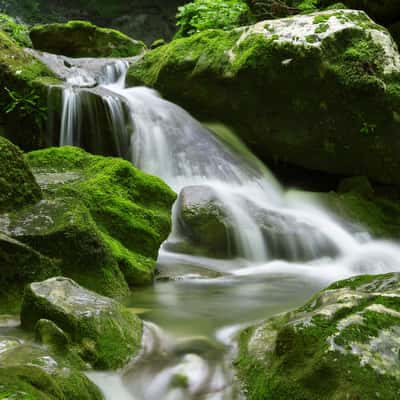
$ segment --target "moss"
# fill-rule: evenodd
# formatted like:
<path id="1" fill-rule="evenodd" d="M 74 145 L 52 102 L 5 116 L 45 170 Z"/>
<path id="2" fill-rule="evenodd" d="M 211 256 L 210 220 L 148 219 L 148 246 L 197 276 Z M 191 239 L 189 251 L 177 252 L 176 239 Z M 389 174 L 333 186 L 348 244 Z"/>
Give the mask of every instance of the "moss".
<path id="1" fill-rule="evenodd" d="M 42 231 L 43 243 L 40 245 L 37 238 L 28 239 L 29 243 L 39 245 L 40 251 L 62 260 L 63 272 L 85 286 L 109 295 L 114 290 L 105 291 L 93 286 L 95 282 L 92 274 L 97 272 L 107 286 L 114 282 L 121 282 L 121 290 L 126 284 L 139 285 L 151 283 L 154 273 L 154 267 L 160 245 L 168 237 L 171 226 L 171 208 L 176 196 L 161 180 L 143 173 L 124 160 L 90 155 L 79 148 L 63 147 L 34 152 L 27 155 L 28 162 L 39 178 L 43 176 L 44 191 L 49 199 L 63 199 L 62 203 L 72 204 L 73 208 L 69 212 L 68 207 L 58 213 L 58 220 L 55 233 L 65 232 L 59 237 L 50 232 Z M 52 174 L 71 174 L 75 179 L 52 183 Z M 52 234 L 54 246 L 50 245 L 47 239 Z M 64 224 L 68 229 L 61 228 Z"/>
<path id="2" fill-rule="evenodd" d="M 396 369 L 377 370 L 383 366 L 379 364 L 381 348 L 370 343 L 371 339 L 378 338 L 382 331 L 387 331 L 398 324 L 398 319 L 384 312 L 369 311 L 368 307 L 380 303 L 382 298 L 377 292 L 390 294 L 392 290 L 398 290 L 399 275 L 394 274 L 380 276 L 364 277 L 342 282 L 327 289 L 321 292 L 302 308 L 273 319 L 259 327 L 249 328 L 240 335 L 240 353 L 236 363 L 249 399 L 284 399 L 289 397 L 298 400 L 357 398 L 381 398 L 394 399 L 400 394 L 400 383 Z M 356 295 L 354 304 L 349 306 L 340 297 Z M 362 286 L 367 282 L 375 287 L 374 294 Z M 363 324 L 356 324 L 357 319 L 351 320 L 355 315 L 363 319 Z M 325 306 L 327 311 L 336 307 L 338 311 L 324 314 Z M 344 346 L 341 351 L 331 347 L 333 342 L 337 346 Z M 363 362 L 364 353 L 370 357 Z M 390 300 L 398 305 L 398 298 Z M 359 353 L 351 350 L 359 347 Z M 388 282 L 392 282 L 391 286 L 386 286 Z"/>
<path id="3" fill-rule="evenodd" d="M 0 30 L 0 78 L 2 85 L 0 92 L 0 107 L 1 111 L 0 122 L 3 136 L 7 137 L 24 150 L 42 147 L 45 142 L 45 124 L 47 117 L 45 112 L 47 105 L 47 93 L 48 85 L 60 83 L 53 73 L 42 63 L 27 52 L 4 32 Z"/>
<path id="4" fill-rule="evenodd" d="M 123 366 L 140 348 L 142 333 L 142 322 L 132 313 L 116 301 L 89 292 L 72 281 L 65 278 L 54 278 L 47 281 L 32 284 L 28 286 L 25 292 L 21 313 L 21 324 L 24 329 L 33 330 L 42 319 L 51 321 L 57 325 L 52 327 L 50 340 L 58 345 L 61 337 L 59 332 L 63 332 L 68 341 L 63 338 L 62 346 L 71 346 L 71 350 L 96 369 L 115 369 Z M 45 338 L 46 334 L 42 323 L 41 336 Z M 58 334 L 54 334 L 56 328 L 58 328 Z M 55 298 L 53 291 L 58 294 Z"/>
<path id="5" fill-rule="evenodd" d="M 145 45 L 141 42 L 133 40 L 124 34 L 116 30 L 98 27 L 86 21 L 69 21 L 68 23 L 60 24 L 37 25 L 31 29 L 30 35 L 34 48 L 40 50 L 72 57 L 128 57 L 135 56 L 144 51 Z"/>
<path id="6" fill-rule="evenodd" d="M 34 203 L 40 200 L 42 196 L 41 190 L 35 180 L 29 167 L 24 159 L 21 151 L 14 145 L 4 138 L 0 137 L 0 212 L 20 208 L 26 205 Z"/>
<path id="7" fill-rule="evenodd" d="M 10 338 L 1 338 L 3 351 L 1 355 L 0 380 L 0 398 L 3 399 L 13 398 L 27 400 L 52 400 L 56 399 L 87 400 L 100 400 L 104 397 L 97 388 L 83 373 L 79 372 L 67 362 L 42 348 L 32 344 L 27 343 L 23 344 L 16 339 Z M 14 339 L 14 344 L 8 346 Z"/>
<path id="8" fill-rule="evenodd" d="M 130 68 L 127 78 L 128 85 L 145 85 L 154 87 L 168 99 L 182 105 L 201 120 L 216 120 L 229 124 L 250 148 L 267 163 L 274 162 L 291 163 L 305 168 L 338 174 L 363 175 L 383 183 L 400 183 L 399 177 L 395 172 L 398 168 L 397 146 L 399 123 L 394 116 L 400 104 L 396 71 L 390 72 L 384 49 L 371 38 L 370 29 L 379 30 L 390 48 L 390 38 L 383 28 L 373 23 L 364 13 L 351 10 L 326 11 L 309 17 L 311 32 L 324 31 L 332 15 L 347 27 L 331 35 L 330 30 L 307 37 L 289 39 L 275 40 L 271 33 L 271 25 L 276 28 L 273 34 L 279 38 L 281 26 L 273 21 L 268 23 L 268 29 L 260 25 L 225 32 L 221 30 L 206 31 L 184 39 L 180 39 L 147 53 L 141 60 Z M 285 19 L 285 26 L 296 22 L 296 16 Z M 315 119 L 315 110 L 320 110 L 318 120 Z"/>

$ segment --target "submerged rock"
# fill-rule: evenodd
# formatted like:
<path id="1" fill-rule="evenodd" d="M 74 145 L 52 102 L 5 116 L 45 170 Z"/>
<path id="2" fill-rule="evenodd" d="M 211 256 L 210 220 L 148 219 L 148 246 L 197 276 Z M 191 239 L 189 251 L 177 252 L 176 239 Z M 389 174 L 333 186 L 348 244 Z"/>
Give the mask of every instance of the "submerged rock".
<path id="1" fill-rule="evenodd" d="M 130 57 L 135 56 L 141 53 L 145 50 L 145 46 L 143 42 L 137 41 L 116 30 L 106 28 L 102 28 L 85 21 L 70 21 L 64 24 L 58 23 L 43 25 L 37 25 L 32 28 L 30 32 L 30 36 L 34 48 L 39 50 L 71 57 Z"/>
<path id="2" fill-rule="evenodd" d="M 42 347 L 22 341 L 20 339 L 9 337 L 0 337 L 0 398 L 5 399 L 18 399 L 41 400 L 54 399 L 85 400 L 102 400 L 103 396 L 97 387 L 82 373 L 77 370 L 67 362 L 51 354 Z"/>
<path id="3" fill-rule="evenodd" d="M 202 251 L 209 255 L 216 255 L 222 257 L 233 257 L 238 256 L 238 245 L 235 231 L 242 228 L 239 221 L 234 218 L 231 210 L 223 202 L 218 193 L 210 187 L 204 186 L 190 186 L 183 189 L 180 193 L 177 204 L 177 213 L 181 235 L 186 236 L 189 242 L 186 246 L 190 252 L 193 248 L 198 252 Z M 312 224 L 282 210 L 261 208 L 254 203 L 237 194 L 236 205 L 255 223 L 255 228 L 259 229 L 264 240 L 268 256 L 272 259 L 281 259 L 291 261 L 307 261 L 326 256 L 330 257 L 338 254 L 338 248 L 327 236 Z M 185 244 L 179 243 L 174 245 L 181 251 L 185 253 Z"/>
<path id="4" fill-rule="evenodd" d="M 237 366 L 248 395 L 248 399 L 284 398 L 317 400 L 322 399 L 371 398 L 397 399 L 400 394 L 400 365 L 399 361 L 400 341 L 400 274 L 389 274 L 381 276 L 362 276 L 339 282 L 322 291 L 304 306 L 294 311 L 271 319 L 261 325 L 247 329 L 240 336 L 240 354 L 237 360 Z"/>
<path id="5" fill-rule="evenodd" d="M 393 40 L 384 28 L 376 24 L 362 11 L 348 10 L 330 10 L 316 13 L 260 22 L 255 25 L 230 31 L 210 30 L 182 39 L 175 40 L 169 44 L 148 52 L 141 61 L 131 66 L 127 79 L 129 85 L 143 84 L 154 87 L 170 100 L 177 102 L 204 120 L 220 120 L 229 124 L 260 158 L 291 163 L 310 169 L 350 175 L 363 175 L 384 183 L 400 183 L 400 178 L 397 173 L 400 163 L 398 148 L 400 143 L 399 88 L 400 56 Z"/>
<path id="6" fill-rule="evenodd" d="M 132 313 L 117 302 L 109 298 L 104 297 L 81 287 L 70 279 L 58 277 L 46 281 L 30 284 L 25 292 L 21 313 L 21 323 L 23 328 L 31 330 L 36 326 L 37 334 L 43 342 L 54 344 L 58 347 L 68 346 L 85 361 L 97 369 L 113 369 L 123 366 L 140 348 L 142 332 L 142 322 Z"/>

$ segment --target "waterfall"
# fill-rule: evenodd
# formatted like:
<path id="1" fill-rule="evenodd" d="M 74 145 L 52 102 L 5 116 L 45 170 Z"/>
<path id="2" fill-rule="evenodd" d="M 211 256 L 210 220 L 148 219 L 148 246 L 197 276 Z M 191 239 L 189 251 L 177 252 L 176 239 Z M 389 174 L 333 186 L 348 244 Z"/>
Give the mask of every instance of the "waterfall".
<path id="1" fill-rule="evenodd" d="M 358 254 L 362 258 L 363 251 L 373 244 L 357 239 L 320 207 L 308 201 L 290 199 L 270 172 L 227 130 L 222 137 L 209 130 L 178 106 L 161 98 L 154 90 L 144 87 L 124 88 L 124 82 L 130 60 L 73 60 L 62 57 L 63 62 L 56 56 L 42 54 L 42 58 L 51 66 L 57 65 L 59 74 L 66 77 L 66 84 L 63 88 L 60 145 L 73 145 L 91 148 L 84 136 L 89 129 L 82 127 L 83 118 L 88 119 L 96 142 L 101 142 L 103 132 L 113 144 L 113 154 L 126 158 L 139 168 L 163 179 L 178 193 L 190 191 L 193 186 L 213 193 L 211 205 L 217 207 L 227 221 L 226 234 L 227 258 L 236 259 L 231 265 L 231 270 L 243 275 L 243 267 L 255 273 L 274 269 L 277 261 L 282 268 L 298 271 L 300 265 L 318 275 L 318 268 L 308 263 L 319 261 L 325 265 L 325 271 L 337 268 L 338 259 L 347 266 L 340 269 L 343 277 L 357 273 L 348 260 L 350 255 Z M 199 263 L 200 257 L 187 251 L 181 254 L 182 243 L 188 240 L 185 230 L 179 222 L 181 210 L 176 204 L 173 211 L 173 231 L 160 253 L 160 259 L 191 259 L 191 263 Z M 387 244 L 373 242 L 376 252 L 388 253 Z M 218 270 L 222 260 L 210 260 L 210 255 L 205 254 L 207 260 Z M 102 109 L 91 99 L 87 100 L 88 94 L 94 94 Z M 384 271 L 393 269 L 393 263 L 386 260 Z M 86 86 L 90 81 L 95 81 L 98 87 L 91 89 Z M 65 72 L 63 66 L 73 63 L 74 67 Z M 99 115 L 106 116 L 106 123 L 99 123 Z M 382 264 L 376 269 L 382 271 Z"/>
<path id="2" fill-rule="evenodd" d="M 59 136 L 59 144 L 82 146 L 89 151 L 120 156 L 131 161 L 137 167 L 166 181 L 179 195 L 173 210 L 173 225 L 171 235 L 160 250 L 158 264 L 161 276 L 167 280 L 150 288 L 153 302 L 149 301 L 149 292 L 143 292 L 145 306 L 164 329 L 150 323 L 145 322 L 142 353 L 119 373 L 88 373 L 89 377 L 100 387 L 108 400 L 179 400 L 243 400 L 235 385 L 231 363 L 235 353 L 234 334 L 252 322 L 299 306 L 314 293 L 331 282 L 355 275 L 399 271 L 400 250 L 397 244 L 375 241 L 366 232 L 356 236 L 320 206 L 302 194 L 286 192 L 268 170 L 229 130 L 214 126 L 211 131 L 181 108 L 161 98 L 157 92 L 146 87 L 124 88 L 124 81 L 130 60 L 73 59 L 41 53 L 40 57 L 66 82 L 62 89 L 62 109 Z M 190 230 L 205 219 L 185 220 L 185 209 L 192 219 L 200 209 L 216 223 L 210 231 L 201 231 L 197 237 Z M 225 252 L 216 254 L 211 251 L 215 237 L 222 241 Z M 138 304 L 141 289 L 137 288 L 134 294 L 134 307 Z M 201 318 L 201 328 L 195 319 Z M 174 335 L 173 329 L 182 330 Z"/>

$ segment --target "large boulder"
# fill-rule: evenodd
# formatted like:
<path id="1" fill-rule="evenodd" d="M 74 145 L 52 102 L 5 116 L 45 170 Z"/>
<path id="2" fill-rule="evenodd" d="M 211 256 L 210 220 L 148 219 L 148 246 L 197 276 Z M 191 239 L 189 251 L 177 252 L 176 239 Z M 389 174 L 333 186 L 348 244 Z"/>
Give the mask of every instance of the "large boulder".
<path id="1" fill-rule="evenodd" d="M 37 25 L 32 28 L 30 32 L 30 38 L 35 49 L 51 53 L 60 54 L 71 57 L 129 57 L 136 56 L 144 51 L 145 47 L 144 43 L 134 40 L 122 33 L 116 30 L 107 28 L 102 28 L 85 21 L 70 21 L 67 23 L 57 23 L 45 25 Z"/>
<path id="2" fill-rule="evenodd" d="M 171 243 L 171 247 L 175 246 L 175 249 L 202 252 L 210 255 L 222 257 L 235 257 L 239 255 L 240 244 L 235 233 L 238 229 L 243 229 L 234 214 L 237 207 L 254 222 L 254 229 L 258 228 L 264 241 L 268 256 L 272 259 L 281 259 L 291 261 L 307 261 L 326 256 L 334 256 L 338 254 L 338 248 L 324 233 L 310 223 L 283 210 L 263 208 L 238 194 L 230 199 L 235 203 L 233 210 L 228 203 L 224 203 L 217 192 L 208 186 L 188 186 L 182 190 L 178 198 L 176 211 L 179 225 L 180 237 L 186 237 L 187 243 Z"/>
<path id="3" fill-rule="evenodd" d="M 273 398 L 274 399 L 314 400 L 325 399 L 397 399 L 400 395 L 400 368 L 399 363 L 400 339 L 400 274 L 390 274 L 382 276 L 362 276 L 339 282 L 322 291 L 304 306 L 292 312 L 273 318 L 258 326 L 246 329 L 240 336 L 240 353 L 237 362 L 240 377 L 244 384 L 249 400 Z"/>
<path id="4" fill-rule="evenodd" d="M 0 30 L 0 79 L 2 83 L 0 90 L 0 134 L 9 138 L 23 149 L 28 150 L 43 147 L 45 143 L 47 114 L 47 98 L 49 86 L 60 83 L 58 78 L 40 61 L 29 53 L 15 40 L 4 31 Z"/>
<path id="5" fill-rule="evenodd" d="M 102 400 L 103 397 L 100 391 L 87 377 L 72 365 L 61 358 L 50 353 L 44 348 L 32 343 L 26 342 L 17 338 L 9 337 L 0 337 L 0 398 L 4 399 L 45 400 L 53 399 L 58 400 L 70 399 L 71 400 Z"/>
<path id="6" fill-rule="evenodd" d="M 159 247 L 169 234 L 171 226 L 171 208 L 176 196 L 160 179 L 148 175 L 136 169 L 128 161 L 91 155 L 78 148 L 63 147 L 29 153 L 26 158 L 44 194 L 44 199 L 21 209 L 14 209 L 0 215 L 0 231 L 6 235 L 4 241 L 5 255 L 3 259 L 13 260 L 12 264 L 4 267 L 5 271 L 15 267 L 15 275 L 27 278 L 15 283 L 21 289 L 23 284 L 62 273 L 88 288 L 109 296 L 127 295 L 129 286 L 148 284 L 152 282 Z M 29 275 L 25 270 L 27 261 L 21 264 L 11 251 L 19 246 L 24 250 L 20 256 L 27 252 L 37 259 Z M 56 267 L 50 275 L 34 276 L 41 262 L 51 259 Z M 43 274 L 51 268 L 43 268 Z"/>
<path id="7" fill-rule="evenodd" d="M 96 369 L 114 369 L 122 366 L 140 349 L 142 333 L 142 322 L 132 313 L 116 301 L 99 295 L 83 288 L 70 279 L 58 277 L 41 282 L 33 283 L 28 286 L 25 292 L 21 313 L 21 324 L 24 329 L 33 330 L 36 326 L 39 339 L 47 343 L 57 343 L 60 347 L 60 336 L 65 338 L 64 345 Z M 50 320 L 53 324 L 52 329 L 48 329 Z"/>
<path id="8" fill-rule="evenodd" d="M 142 60 L 131 66 L 127 79 L 129 85 L 143 84 L 157 88 L 165 97 L 178 103 L 204 120 L 221 120 L 234 127 L 237 133 L 259 157 L 267 161 L 283 161 L 314 170 L 351 175 L 364 175 L 384 183 L 400 183 L 400 177 L 396 172 L 399 167 L 400 92 L 399 88 L 400 56 L 393 40 L 386 30 L 372 21 L 364 12 L 352 10 L 331 10 L 261 22 L 255 25 L 226 32 L 221 30 L 209 30 L 187 38 L 177 40 L 147 53 Z"/>

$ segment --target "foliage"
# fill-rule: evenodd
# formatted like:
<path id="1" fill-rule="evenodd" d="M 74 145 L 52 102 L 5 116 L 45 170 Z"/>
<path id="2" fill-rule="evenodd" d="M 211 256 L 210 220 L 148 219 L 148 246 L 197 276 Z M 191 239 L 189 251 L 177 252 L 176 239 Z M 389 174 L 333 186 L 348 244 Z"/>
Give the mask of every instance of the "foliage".
<path id="1" fill-rule="evenodd" d="M 208 29 L 221 29 L 228 30 L 241 25 L 249 21 L 250 17 L 250 11 L 245 1 L 239 0 L 196 0 L 188 4 L 179 8 L 177 16 L 177 23 L 179 30 L 176 37 L 186 37 Z"/>
<path id="2" fill-rule="evenodd" d="M 15 41 L 22 46 L 27 47 L 31 47 L 31 42 L 29 36 L 29 30 L 27 26 L 22 24 L 17 23 L 13 18 L 5 14 L 0 14 L 0 29 L 9 35 Z"/>
<path id="3" fill-rule="evenodd" d="M 9 98 L 9 102 L 3 108 L 5 113 L 9 114 L 13 112 L 18 112 L 21 119 L 31 116 L 33 117 L 37 126 L 41 126 L 42 122 L 46 120 L 47 116 L 47 108 L 40 104 L 40 97 L 34 89 L 32 89 L 25 93 L 21 93 L 17 91 L 5 87 L 5 91 L 7 92 Z"/>

